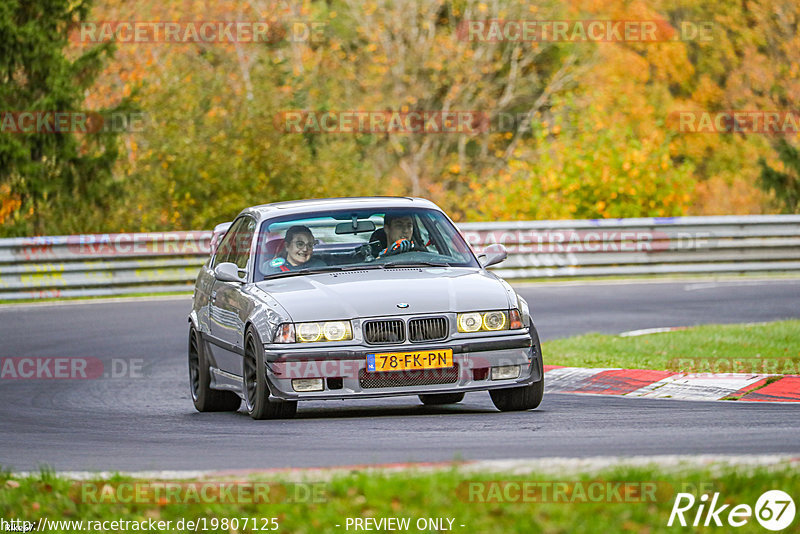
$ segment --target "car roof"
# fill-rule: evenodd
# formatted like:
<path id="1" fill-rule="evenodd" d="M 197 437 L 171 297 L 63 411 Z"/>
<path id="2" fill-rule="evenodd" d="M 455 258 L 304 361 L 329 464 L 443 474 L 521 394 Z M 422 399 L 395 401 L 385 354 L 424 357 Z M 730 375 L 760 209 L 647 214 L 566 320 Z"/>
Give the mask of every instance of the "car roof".
<path id="1" fill-rule="evenodd" d="M 432 202 L 426 199 L 410 197 L 344 197 L 340 198 L 330 198 L 289 201 L 266 204 L 246 208 L 241 214 L 252 214 L 261 220 L 269 217 L 307 213 L 311 211 L 359 209 L 423 208 L 441 210 Z"/>

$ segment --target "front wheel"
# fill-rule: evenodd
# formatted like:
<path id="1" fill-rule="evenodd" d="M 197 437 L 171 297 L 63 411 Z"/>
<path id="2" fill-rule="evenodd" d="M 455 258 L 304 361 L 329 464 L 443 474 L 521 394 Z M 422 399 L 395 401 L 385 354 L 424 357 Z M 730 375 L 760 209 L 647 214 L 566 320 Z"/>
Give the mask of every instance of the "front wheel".
<path id="1" fill-rule="evenodd" d="M 460 402 L 465 397 L 464 393 L 449 393 L 445 394 L 424 394 L 418 396 L 423 405 L 439 405 L 454 404 Z"/>
<path id="2" fill-rule="evenodd" d="M 542 400 L 544 388 L 544 377 L 542 379 L 528 386 L 519 387 L 494 390 L 489 391 L 494 406 L 501 411 L 522 411 L 534 409 L 538 407 Z"/>
<path id="3" fill-rule="evenodd" d="M 542 401 L 544 388 L 544 372 L 539 381 L 527 386 L 512 388 L 494 390 L 490 390 L 490 396 L 495 407 L 501 411 L 522 411 L 534 409 L 538 407 Z M 532 338 L 532 349 L 534 352 L 531 364 L 535 364 L 537 360 L 542 358 L 541 347 L 538 332 L 532 323 L 529 330 Z"/>
<path id="4" fill-rule="evenodd" d="M 270 419 L 290 419 L 294 417 L 297 409 L 297 401 L 269 401 L 269 390 L 267 386 L 263 353 L 252 331 L 248 331 L 246 336 L 243 366 L 243 387 L 245 399 L 245 404 L 247 411 L 252 418 L 257 420 Z"/>

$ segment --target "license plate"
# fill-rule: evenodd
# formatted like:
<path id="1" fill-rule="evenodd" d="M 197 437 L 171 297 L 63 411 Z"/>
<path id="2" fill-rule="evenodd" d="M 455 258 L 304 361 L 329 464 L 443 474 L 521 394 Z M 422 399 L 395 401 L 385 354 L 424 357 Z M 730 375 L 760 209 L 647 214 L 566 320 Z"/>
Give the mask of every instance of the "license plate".
<path id="1" fill-rule="evenodd" d="M 412 370 L 446 368 L 453 366 L 453 353 L 452 349 L 441 349 L 437 350 L 383 353 L 377 353 L 367 354 L 367 371 L 372 372 L 378 372 Z"/>

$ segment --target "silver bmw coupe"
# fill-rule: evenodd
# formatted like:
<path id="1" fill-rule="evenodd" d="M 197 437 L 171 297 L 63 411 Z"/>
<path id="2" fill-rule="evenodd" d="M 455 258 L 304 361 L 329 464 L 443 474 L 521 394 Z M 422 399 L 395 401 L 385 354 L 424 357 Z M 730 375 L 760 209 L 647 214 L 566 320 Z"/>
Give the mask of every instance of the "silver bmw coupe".
<path id="1" fill-rule="evenodd" d="M 416 198 L 375 197 L 310 200 L 275 203 L 244 209 L 230 225 L 217 226 L 225 231 L 197 277 L 189 321 L 188 361 L 192 400 L 198 411 L 236 411 L 243 402 L 253 419 L 290 418 L 296 414 L 297 401 L 418 395 L 424 405 L 458 403 L 466 392 L 488 390 L 495 406 L 503 411 L 536 409 L 543 396 L 543 364 L 539 340 L 527 304 L 506 281 L 485 269 L 507 258 L 503 245 L 492 245 L 477 256 L 445 213 L 430 201 Z"/>

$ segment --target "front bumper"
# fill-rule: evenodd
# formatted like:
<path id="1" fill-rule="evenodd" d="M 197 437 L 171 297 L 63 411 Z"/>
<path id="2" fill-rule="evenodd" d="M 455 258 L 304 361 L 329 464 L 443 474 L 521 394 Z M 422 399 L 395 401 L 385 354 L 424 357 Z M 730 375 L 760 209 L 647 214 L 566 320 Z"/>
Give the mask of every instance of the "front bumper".
<path id="1" fill-rule="evenodd" d="M 372 345 L 355 345 L 313 348 L 307 346 L 265 345 L 266 382 L 269 386 L 271 399 L 279 400 L 316 400 L 387 397 L 392 396 L 468 392 L 529 385 L 542 379 L 543 371 L 540 347 L 534 345 L 529 333 L 516 333 L 424 344 Z M 453 349 L 454 368 L 419 371 L 400 371 L 388 373 L 367 373 L 367 354 L 378 352 L 399 352 L 446 349 Z M 292 380 L 299 378 L 323 378 L 324 391 L 298 392 L 292 388 Z M 491 367 L 520 365 L 520 372 L 517 378 L 501 380 L 491 380 Z"/>

